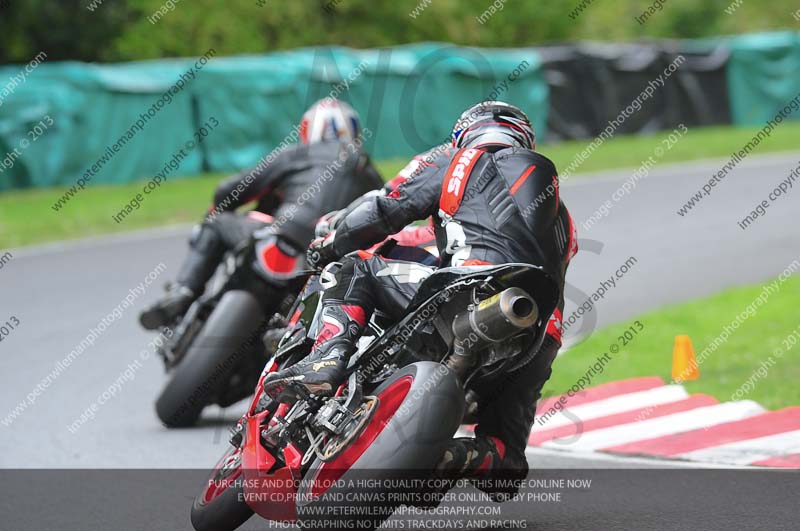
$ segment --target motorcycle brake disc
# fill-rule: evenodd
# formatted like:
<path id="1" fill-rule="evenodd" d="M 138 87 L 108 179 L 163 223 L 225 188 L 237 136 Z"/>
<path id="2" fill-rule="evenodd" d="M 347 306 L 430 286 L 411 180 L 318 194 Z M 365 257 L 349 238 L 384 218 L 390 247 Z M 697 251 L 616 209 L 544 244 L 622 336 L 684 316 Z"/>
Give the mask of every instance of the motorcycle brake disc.
<path id="1" fill-rule="evenodd" d="M 328 462 L 336 458 L 354 442 L 371 419 L 379 404 L 380 400 L 375 396 L 369 396 L 364 398 L 364 403 L 352 414 L 356 421 L 354 426 L 346 433 L 327 442 L 326 444 L 318 455 L 321 461 Z"/>

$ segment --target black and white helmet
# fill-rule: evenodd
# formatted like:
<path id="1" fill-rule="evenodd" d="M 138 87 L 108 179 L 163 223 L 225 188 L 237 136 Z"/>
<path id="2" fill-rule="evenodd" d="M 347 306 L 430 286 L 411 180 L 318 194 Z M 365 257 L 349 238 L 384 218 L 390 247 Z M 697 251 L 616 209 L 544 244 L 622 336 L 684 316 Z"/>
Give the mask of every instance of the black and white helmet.
<path id="1" fill-rule="evenodd" d="M 519 147 L 531 149 L 535 149 L 535 134 L 532 124 L 524 112 L 515 106 L 499 101 L 486 101 L 477 104 L 464 111 L 454 126 L 452 133 L 452 143 L 455 148 L 473 148 L 490 146 Z"/>

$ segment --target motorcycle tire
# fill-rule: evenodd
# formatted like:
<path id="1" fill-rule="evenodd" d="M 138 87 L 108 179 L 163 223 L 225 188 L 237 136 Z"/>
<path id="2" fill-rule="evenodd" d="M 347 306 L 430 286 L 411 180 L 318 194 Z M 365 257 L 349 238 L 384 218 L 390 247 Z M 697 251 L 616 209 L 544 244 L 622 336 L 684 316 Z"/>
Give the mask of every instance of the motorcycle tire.
<path id="1" fill-rule="evenodd" d="M 386 479 L 405 481 L 412 478 L 427 478 L 442 456 L 445 448 L 459 427 L 465 407 L 464 391 L 456 375 L 441 364 L 430 362 L 418 362 L 403 368 L 382 383 L 371 395 L 378 397 L 379 402 L 368 424 L 340 454 L 327 462 L 316 459 L 300 484 L 295 505 L 299 524 L 305 529 L 316 531 L 340 529 L 372 530 L 380 526 L 403 501 L 397 501 L 398 483 Z M 364 489 L 365 481 L 370 481 L 369 487 Z M 360 496 L 367 490 L 370 496 Z M 348 506 L 346 511 L 340 510 L 343 505 Z"/>
<path id="2" fill-rule="evenodd" d="M 217 465 L 202 492 L 195 498 L 191 510 L 191 523 L 196 531 L 232 531 L 240 526 L 254 514 L 244 499 L 244 494 L 241 479 L 241 463 L 238 464 L 239 469 L 226 476 L 221 473 L 221 465 L 240 449 L 231 447 Z"/>
<path id="3" fill-rule="evenodd" d="M 256 333 L 262 328 L 266 318 L 260 304 L 251 293 L 241 290 L 233 290 L 225 293 L 182 360 L 170 373 L 170 378 L 156 401 L 156 413 L 165 426 L 172 428 L 193 426 L 197 421 L 203 410 L 221 386 L 227 383 L 231 374 L 243 356 L 250 354 L 258 347 L 263 333 Z"/>

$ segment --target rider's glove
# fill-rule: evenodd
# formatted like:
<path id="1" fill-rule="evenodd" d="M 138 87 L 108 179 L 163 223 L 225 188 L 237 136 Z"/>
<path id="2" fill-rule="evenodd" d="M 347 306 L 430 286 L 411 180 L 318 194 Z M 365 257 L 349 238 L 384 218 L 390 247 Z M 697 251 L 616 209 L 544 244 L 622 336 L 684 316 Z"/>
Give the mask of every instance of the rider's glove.
<path id="1" fill-rule="evenodd" d="M 335 212 L 333 212 L 325 215 L 320 218 L 315 226 L 315 238 L 323 238 L 329 234 L 332 228 L 331 225 L 331 220 L 335 214 Z"/>
<path id="2" fill-rule="evenodd" d="M 336 229 L 337 225 L 345 216 L 347 212 L 346 210 L 339 210 L 337 211 L 333 211 L 321 217 L 315 227 L 315 236 L 319 238 L 327 236 L 328 234 Z"/>
<path id="3" fill-rule="evenodd" d="M 319 269 L 338 258 L 333 249 L 333 245 L 335 234 L 335 230 L 323 238 L 317 238 L 310 243 L 307 253 L 307 261 L 310 268 Z"/>

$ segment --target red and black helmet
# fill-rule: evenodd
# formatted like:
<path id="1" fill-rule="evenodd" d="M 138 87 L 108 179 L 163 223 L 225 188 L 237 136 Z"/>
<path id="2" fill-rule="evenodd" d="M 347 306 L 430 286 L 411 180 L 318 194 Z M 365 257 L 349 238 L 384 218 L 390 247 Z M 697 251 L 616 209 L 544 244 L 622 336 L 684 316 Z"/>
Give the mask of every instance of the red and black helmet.
<path id="1" fill-rule="evenodd" d="M 494 146 L 535 149 L 535 134 L 532 124 L 524 112 L 515 106 L 499 101 L 486 101 L 477 104 L 464 111 L 454 126 L 452 133 L 452 142 L 454 147 L 461 148 L 470 148 Z"/>

